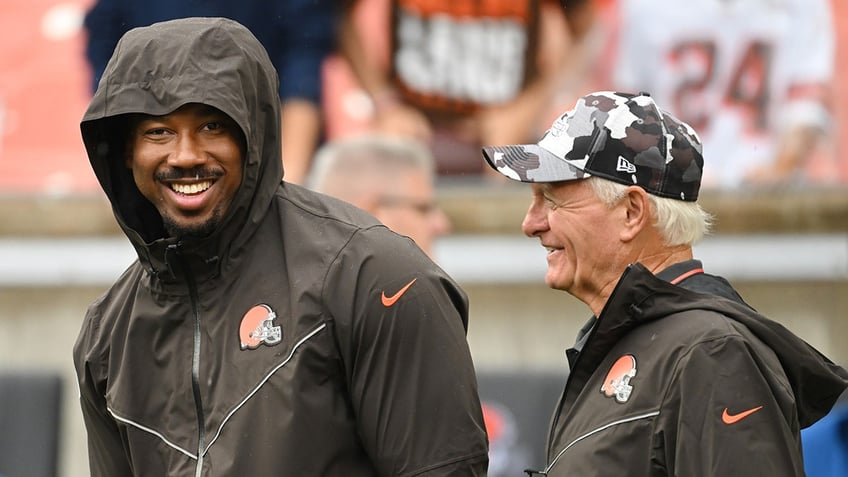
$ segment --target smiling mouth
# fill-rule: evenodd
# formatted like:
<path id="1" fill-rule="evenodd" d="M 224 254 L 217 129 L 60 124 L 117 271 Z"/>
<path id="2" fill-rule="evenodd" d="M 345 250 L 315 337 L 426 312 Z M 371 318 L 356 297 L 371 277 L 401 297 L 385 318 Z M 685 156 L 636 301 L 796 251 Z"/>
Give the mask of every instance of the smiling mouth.
<path id="1" fill-rule="evenodd" d="M 175 183 L 169 184 L 169 187 L 175 192 L 182 195 L 193 195 L 201 193 L 209 189 L 212 185 L 214 181 L 204 181 L 196 183 L 188 184 Z"/>
<path id="2" fill-rule="evenodd" d="M 561 247 L 554 247 L 556 246 L 542 244 L 542 246 L 546 251 L 548 254 L 561 250 Z"/>

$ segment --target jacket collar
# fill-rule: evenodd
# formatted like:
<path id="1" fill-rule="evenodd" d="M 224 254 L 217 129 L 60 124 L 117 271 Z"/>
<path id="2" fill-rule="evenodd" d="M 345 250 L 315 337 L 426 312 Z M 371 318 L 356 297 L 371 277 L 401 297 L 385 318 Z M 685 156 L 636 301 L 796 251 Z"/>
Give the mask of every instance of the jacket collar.
<path id="1" fill-rule="evenodd" d="M 795 395 L 799 421 L 802 428 L 812 424 L 829 412 L 841 393 L 848 387 L 848 371 L 832 362 L 808 344 L 781 325 L 760 315 L 745 304 L 711 294 L 698 293 L 673 285 L 653 274 L 639 263 L 631 265 L 625 270 L 597 321 L 572 369 L 561 406 L 573 402 L 614 345 L 637 326 L 681 312 L 696 309 L 718 313 L 739 324 L 774 351 L 780 361 Z"/>
<path id="2" fill-rule="evenodd" d="M 642 264 L 632 264 L 625 270 L 589 334 L 585 339 L 585 344 L 571 370 L 564 402 L 573 402 L 611 348 L 626 334 L 641 323 L 651 320 L 638 305 L 654 292 L 659 282 L 664 285 L 668 284 L 654 276 Z"/>

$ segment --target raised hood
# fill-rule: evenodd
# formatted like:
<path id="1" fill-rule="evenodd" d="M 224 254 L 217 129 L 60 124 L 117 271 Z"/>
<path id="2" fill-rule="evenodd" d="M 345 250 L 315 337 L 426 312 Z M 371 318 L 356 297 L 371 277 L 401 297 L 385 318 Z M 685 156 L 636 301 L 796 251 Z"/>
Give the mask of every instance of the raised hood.
<path id="1" fill-rule="evenodd" d="M 128 134 L 126 123 L 127 113 L 166 114 L 187 103 L 200 103 L 215 107 L 230 116 L 242 128 L 246 141 L 246 155 L 241 186 L 226 216 L 215 232 L 200 243 L 191 244 L 191 248 L 200 255 L 226 256 L 227 252 L 242 245 L 266 211 L 282 178 L 279 98 L 277 74 L 264 49 L 248 29 L 233 21 L 221 18 L 191 18 L 165 22 L 131 30 L 120 40 L 81 123 L 82 137 L 93 169 L 112 206 L 116 218 L 136 249 L 143 264 L 155 268 L 161 267 L 162 243 L 166 243 L 164 227 L 157 211 L 139 192 L 125 163 L 125 153 Z"/>

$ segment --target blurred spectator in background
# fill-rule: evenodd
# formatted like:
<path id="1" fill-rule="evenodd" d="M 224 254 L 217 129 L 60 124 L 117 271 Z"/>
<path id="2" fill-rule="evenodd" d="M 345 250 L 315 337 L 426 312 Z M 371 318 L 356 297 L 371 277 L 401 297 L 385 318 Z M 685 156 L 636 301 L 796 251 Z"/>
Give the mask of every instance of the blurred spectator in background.
<path id="1" fill-rule="evenodd" d="M 383 132 L 414 137 L 429 144 L 437 161 L 437 171 L 440 175 L 477 174 L 484 172 L 479 156 L 479 145 L 534 140 L 543 128 L 538 119 L 550 106 L 556 77 L 566 65 L 570 46 L 584 34 L 591 19 L 592 2 L 587 0 L 456 0 L 350 0 L 346 4 L 341 31 L 340 47 L 356 79 L 373 103 L 373 127 Z M 361 22 L 362 9 L 368 9 L 368 15 L 378 12 L 389 25 L 377 35 Z"/>
<path id="2" fill-rule="evenodd" d="M 97 0 L 86 14 L 84 25 L 88 34 L 86 57 L 92 69 L 94 91 L 119 39 L 127 30 L 165 20 L 195 16 L 224 17 L 236 20 L 248 27 L 263 44 L 279 74 L 280 84 L 283 147 L 282 157 L 286 181 L 301 184 L 308 170 L 310 161 L 316 148 L 322 142 L 321 89 L 321 68 L 326 57 L 335 50 L 339 9 L 338 0 L 289 0 L 269 2 L 260 0 L 194 0 L 173 2 L 166 0 L 140 1 L 124 0 Z"/>
<path id="3" fill-rule="evenodd" d="M 413 139 L 375 134 L 366 134 L 359 136 L 340 139 L 326 143 L 317 153 L 306 185 L 314 190 L 339 198 L 366 210 L 395 232 L 408 236 L 425 252 L 432 257 L 434 243 L 437 238 L 450 232 L 450 221 L 434 200 L 434 179 L 435 165 L 433 157 L 425 145 Z"/>
<path id="4" fill-rule="evenodd" d="M 670 2 L 663 0 L 618 0 L 618 26 L 612 59 L 610 84 L 603 87 L 624 91 L 647 91 L 661 104 L 700 132 L 710 163 L 704 174 L 704 188 L 733 188 L 741 185 L 774 186 L 804 183 L 814 176 L 836 177 L 834 158 L 827 154 L 832 147 L 825 139 L 832 126 L 830 95 L 835 56 L 833 20 L 829 0 L 695 0 L 684 2 Z"/>

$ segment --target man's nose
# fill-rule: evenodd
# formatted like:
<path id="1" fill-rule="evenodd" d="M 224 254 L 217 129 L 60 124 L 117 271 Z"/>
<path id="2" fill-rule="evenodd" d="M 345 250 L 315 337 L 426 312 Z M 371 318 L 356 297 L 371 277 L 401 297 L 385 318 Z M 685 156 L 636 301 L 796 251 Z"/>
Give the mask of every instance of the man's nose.
<path id="1" fill-rule="evenodd" d="M 547 214 L 545 208 L 535 201 L 530 206 L 522 222 L 522 230 L 525 235 L 529 237 L 534 237 L 548 229 Z"/>
<path id="2" fill-rule="evenodd" d="M 435 237 L 437 237 L 446 235 L 450 233 L 452 229 L 452 225 L 450 220 L 446 213 L 442 209 L 437 207 L 432 213 L 430 219 L 431 228 Z"/>
<path id="3" fill-rule="evenodd" d="M 176 143 L 176 147 L 169 159 L 169 165 L 181 168 L 193 168 L 206 162 L 207 156 L 198 140 L 190 134 L 182 134 Z"/>

